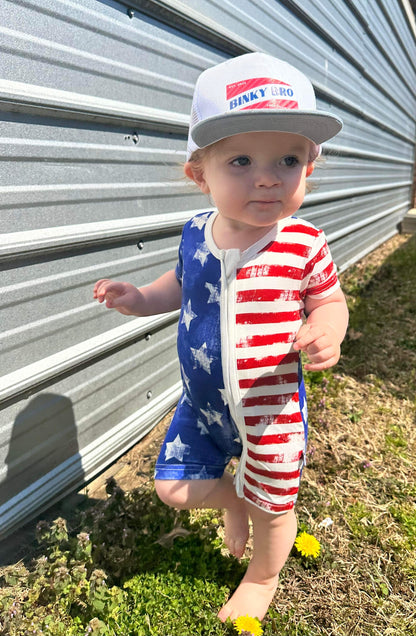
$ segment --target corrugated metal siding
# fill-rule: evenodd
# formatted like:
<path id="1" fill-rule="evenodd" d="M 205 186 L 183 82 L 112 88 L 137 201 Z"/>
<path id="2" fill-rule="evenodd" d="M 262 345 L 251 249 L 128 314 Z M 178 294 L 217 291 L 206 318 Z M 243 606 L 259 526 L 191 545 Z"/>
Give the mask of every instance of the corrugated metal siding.
<path id="1" fill-rule="evenodd" d="M 397 225 L 409 207 L 414 159 L 416 106 L 416 50 L 414 26 L 410 24 L 402 3 L 396 0 L 381 2 L 369 1 L 321 2 L 317 0 L 243 0 L 237 3 L 232 0 L 204 0 L 198 3 L 198 11 L 220 27 L 238 35 L 238 39 L 248 50 L 261 49 L 297 65 L 313 80 L 320 108 L 335 112 L 343 118 L 345 126 L 343 132 L 325 146 L 326 160 L 322 169 L 314 174 L 317 190 L 306 198 L 303 215 L 327 231 L 338 267 L 342 270 L 397 231 Z M 176 3 L 169 0 L 162 5 L 193 8 L 194 4 L 191 0 Z M 388 206 L 380 208 L 379 197 L 388 192 Z M 342 211 L 334 225 L 334 209 Z M 360 208 L 366 203 L 366 217 Z M 372 195 L 370 203 L 366 199 L 368 192 Z"/>
<path id="2" fill-rule="evenodd" d="M 343 269 L 392 235 L 409 206 L 414 157 L 416 103 L 415 33 L 408 6 L 400 0 L 325 2 L 317 0 L 199 0 L 136 0 L 129 3 L 94 0 L 4 0 L 0 5 L 0 150 L 1 240 L 0 244 L 2 351 L 0 446 L 0 533 L 7 534 L 29 517 L 96 474 L 139 439 L 174 405 L 180 391 L 175 341 L 177 315 L 132 320 L 102 309 L 91 299 L 93 281 L 106 276 L 144 284 L 174 265 L 181 227 L 190 214 L 208 207 L 208 202 L 182 179 L 188 118 L 194 82 L 203 69 L 232 55 L 261 49 L 298 65 L 314 82 L 320 107 L 336 112 L 345 122 L 343 133 L 325 146 L 325 162 L 314 174 L 318 187 L 305 200 L 303 215 L 326 231 L 339 269 Z"/>

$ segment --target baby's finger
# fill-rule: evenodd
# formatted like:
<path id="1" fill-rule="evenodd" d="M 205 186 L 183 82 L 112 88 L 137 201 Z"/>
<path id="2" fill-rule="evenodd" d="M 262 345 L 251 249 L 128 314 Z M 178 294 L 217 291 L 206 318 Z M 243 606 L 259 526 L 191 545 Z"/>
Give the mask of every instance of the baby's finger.
<path id="1" fill-rule="evenodd" d="M 309 346 L 313 342 L 321 335 L 320 331 L 313 327 L 309 325 L 305 324 L 299 330 L 296 336 L 294 343 L 294 350 L 303 350 Z"/>
<path id="2" fill-rule="evenodd" d="M 308 371 L 322 371 L 327 369 L 333 366 L 338 362 L 339 356 L 334 355 L 329 358 L 323 361 L 319 362 L 308 362 L 303 365 L 304 369 Z"/>
<path id="3" fill-rule="evenodd" d="M 338 361 L 340 357 L 340 347 L 329 343 L 325 343 L 324 339 L 322 339 L 322 347 L 316 347 L 313 343 L 306 351 L 309 359 L 304 366 L 305 370 L 316 371 L 320 371 L 334 366 Z"/>
<path id="4" fill-rule="evenodd" d="M 113 294 L 114 283 L 113 283 L 109 280 L 105 280 L 103 281 L 102 281 L 100 286 L 97 288 L 96 293 L 96 297 L 100 303 L 105 302 L 103 301 L 108 300 L 109 296 Z"/>
<path id="5" fill-rule="evenodd" d="M 105 283 L 109 282 L 109 279 L 100 279 L 95 283 L 93 291 L 93 296 L 94 298 L 98 298 L 98 296 L 102 291 L 102 287 Z"/>

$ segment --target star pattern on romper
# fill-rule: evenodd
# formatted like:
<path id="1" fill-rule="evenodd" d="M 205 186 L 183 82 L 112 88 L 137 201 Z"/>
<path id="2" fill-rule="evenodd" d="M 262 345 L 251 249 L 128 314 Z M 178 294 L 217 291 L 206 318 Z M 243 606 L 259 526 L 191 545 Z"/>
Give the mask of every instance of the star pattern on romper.
<path id="1" fill-rule="evenodd" d="M 205 341 L 198 350 L 191 347 L 191 351 L 194 359 L 194 368 L 196 369 L 198 366 L 205 370 L 209 374 L 211 374 L 211 364 L 214 359 L 207 355 L 207 345 Z"/>
<path id="2" fill-rule="evenodd" d="M 225 406 L 226 405 L 228 404 L 227 394 L 226 393 L 226 389 L 224 388 L 220 389 L 219 390 L 219 391 L 221 395 L 222 400 Z"/>
<path id="3" fill-rule="evenodd" d="M 215 423 L 222 427 L 223 427 L 222 417 L 222 413 L 216 411 L 212 408 L 210 403 L 208 401 L 207 406 L 208 410 L 200 409 L 201 411 L 205 416 L 206 417 L 208 426 L 210 426 Z"/>
<path id="4" fill-rule="evenodd" d="M 188 376 L 186 374 L 184 370 L 182 364 L 181 367 L 181 372 L 184 386 L 185 386 L 188 392 L 190 392 L 190 380 Z"/>
<path id="5" fill-rule="evenodd" d="M 179 405 L 186 403 L 192 406 L 192 403 L 190 399 L 186 393 L 183 393 L 183 394 L 180 400 Z"/>
<path id="6" fill-rule="evenodd" d="M 219 303 L 220 301 L 220 291 L 218 286 L 207 282 L 206 281 L 205 286 L 208 290 L 210 295 L 207 301 L 207 303 Z"/>
<path id="7" fill-rule="evenodd" d="M 203 466 L 200 472 L 192 475 L 190 478 L 193 479 L 201 480 L 202 479 L 209 479 L 209 476 L 205 466 Z"/>
<path id="8" fill-rule="evenodd" d="M 302 408 L 302 413 L 304 421 L 305 422 L 307 422 L 308 418 L 308 411 L 307 404 L 306 399 Z"/>
<path id="9" fill-rule="evenodd" d="M 193 258 L 197 260 L 201 263 L 202 266 L 204 266 L 208 257 L 209 253 L 208 247 L 204 244 L 201 244 L 195 252 Z"/>
<path id="10" fill-rule="evenodd" d="M 190 452 L 190 446 L 186 444 L 182 443 L 181 439 L 179 433 L 173 442 L 166 442 L 165 461 L 174 458 L 181 462 L 183 461 L 184 455 L 188 455 Z"/>
<path id="11" fill-rule="evenodd" d="M 200 431 L 200 436 L 209 434 L 209 432 L 207 428 L 203 422 L 199 419 L 197 421 L 197 427 Z"/>
<path id="12" fill-rule="evenodd" d="M 190 324 L 193 319 L 197 317 L 197 313 L 196 315 L 192 310 L 191 305 L 191 300 L 188 300 L 186 307 L 183 312 L 181 323 L 184 323 L 186 327 L 187 331 L 189 331 Z"/>
<path id="13" fill-rule="evenodd" d="M 196 227 L 201 230 L 204 226 L 207 220 L 208 214 L 209 213 L 205 213 L 205 214 L 198 216 L 194 217 L 191 224 L 191 227 Z"/>

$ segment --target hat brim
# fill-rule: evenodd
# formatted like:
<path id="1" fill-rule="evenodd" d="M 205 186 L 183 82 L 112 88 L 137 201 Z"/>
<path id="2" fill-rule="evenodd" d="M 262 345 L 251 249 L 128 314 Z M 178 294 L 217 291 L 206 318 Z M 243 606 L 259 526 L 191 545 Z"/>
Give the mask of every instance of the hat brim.
<path id="1" fill-rule="evenodd" d="M 335 136 L 342 128 L 343 124 L 341 119 L 328 112 L 322 111 L 300 111 L 296 110 L 290 111 L 277 110 L 258 112 L 252 111 L 241 111 L 210 117 L 195 125 L 191 132 L 192 139 L 199 148 L 203 148 L 224 138 L 242 133 L 253 132 L 286 132 L 300 135 L 309 139 L 315 144 L 320 144 Z"/>

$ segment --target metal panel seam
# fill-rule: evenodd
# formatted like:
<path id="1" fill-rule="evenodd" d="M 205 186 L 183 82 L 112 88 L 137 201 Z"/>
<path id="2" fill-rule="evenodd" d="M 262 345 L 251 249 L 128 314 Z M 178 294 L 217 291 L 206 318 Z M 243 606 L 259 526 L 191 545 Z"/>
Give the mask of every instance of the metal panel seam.
<path id="1" fill-rule="evenodd" d="M 92 245 L 102 244 L 112 241 L 165 233 L 173 231 L 180 232 L 184 224 L 197 213 L 204 213 L 212 210 L 212 208 L 204 208 L 199 210 L 190 210 L 168 214 L 120 219 L 113 221 L 104 221 L 74 225 L 61 226 L 54 228 L 42 228 L 38 230 L 33 230 L 0 234 L 0 262 L 13 258 L 22 258 L 39 254 L 53 253 L 73 247 L 84 247 Z"/>
<path id="2" fill-rule="evenodd" d="M 15 399 L 54 382 L 63 375 L 67 375 L 75 371 L 79 371 L 81 367 L 86 366 L 131 344 L 148 333 L 165 326 L 177 320 L 180 312 L 176 311 L 151 317 L 138 318 L 126 324 L 67 348 L 43 359 L 28 365 L 0 378 L 0 403 L 3 405 Z"/>
<path id="3" fill-rule="evenodd" d="M 387 234 L 375 241 L 375 243 L 367 247 L 355 255 L 350 259 L 342 264 L 342 265 L 338 270 L 339 273 L 342 273 L 354 264 L 363 258 L 368 254 L 387 241 L 394 236 L 398 234 L 398 229 L 394 229 Z"/>
<path id="4" fill-rule="evenodd" d="M 293 12 L 293 14 L 298 16 L 303 22 L 309 26 L 335 49 L 338 53 L 361 73 L 363 77 L 379 90 L 382 94 L 394 103 L 404 113 L 409 117 L 409 113 L 400 100 L 396 100 L 394 95 L 376 80 L 372 74 L 368 72 L 366 66 L 360 62 L 350 54 L 348 50 L 340 44 L 338 40 L 331 35 L 315 20 L 308 14 L 306 10 L 299 6 L 296 0 L 281 0 L 285 6 Z M 406 80 L 405 83 L 411 93 L 416 94 L 415 87 L 411 87 Z M 413 118 L 416 120 L 416 112 Z"/>
<path id="5" fill-rule="evenodd" d="M 410 29 L 410 30 L 416 45 L 416 24 L 415 15 L 413 10 L 408 0 L 399 0 L 400 6 Z"/>
<path id="6" fill-rule="evenodd" d="M 406 56 L 410 63 L 416 71 L 416 61 L 410 56 L 406 46 L 405 47 L 401 35 L 397 29 L 388 11 L 384 5 L 383 1 L 379 2 L 379 6 L 385 18 L 396 38 L 397 42 L 401 45 L 400 47 Z"/>
<path id="7" fill-rule="evenodd" d="M 119 121 L 124 123 L 131 122 L 139 124 L 145 128 L 160 129 L 187 134 L 189 122 L 189 115 L 166 110 L 149 107 L 132 103 L 109 99 L 31 84 L 9 80 L 0 79 L 0 110 L 24 110 L 28 112 L 34 111 L 61 117 L 64 113 L 67 118 Z"/>
<path id="8" fill-rule="evenodd" d="M 392 215 L 400 209 L 403 205 L 401 202 L 393 207 L 373 215 L 367 217 L 361 221 L 355 223 L 347 226 L 337 231 L 327 234 L 327 238 L 328 242 L 333 242 L 357 230 L 372 224 L 374 222 L 384 217 Z"/>
<path id="9" fill-rule="evenodd" d="M 168 0 L 132 0 L 129 2 L 122 0 L 123 4 L 129 7 L 130 11 L 135 8 L 154 19 L 158 19 L 162 22 L 181 31 L 187 35 L 192 35 L 203 42 L 208 43 L 218 48 L 223 51 L 234 55 L 238 55 L 249 52 L 254 50 L 253 45 L 245 39 L 241 38 L 235 33 L 221 27 L 216 23 L 193 9 L 191 9 L 178 0 L 171 2 Z M 130 17 L 134 17 L 134 11 L 133 14 L 129 13 Z"/>
<path id="10" fill-rule="evenodd" d="M 353 197 L 355 196 L 368 194 L 368 193 L 399 189 L 404 187 L 408 187 L 412 185 L 412 181 L 410 179 L 409 181 L 395 182 L 379 184 L 372 186 L 355 187 L 351 188 L 338 189 L 330 192 L 324 193 L 319 192 L 308 194 L 305 199 L 304 203 L 302 207 L 309 205 L 335 200 Z"/>
<path id="11" fill-rule="evenodd" d="M 359 10 L 354 4 L 351 0 L 345 0 L 348 7 L 358 20 L 368 36 L 379 50 L 383 56 L 390 65 L 399 76 L 406 85 L 409 86 L 406 78 L 401 71 L 401 69 L 397 66 L 392 57 L 388 57 L 384 49 L 373 32 L 369 23 L 363 16 Z"/>

